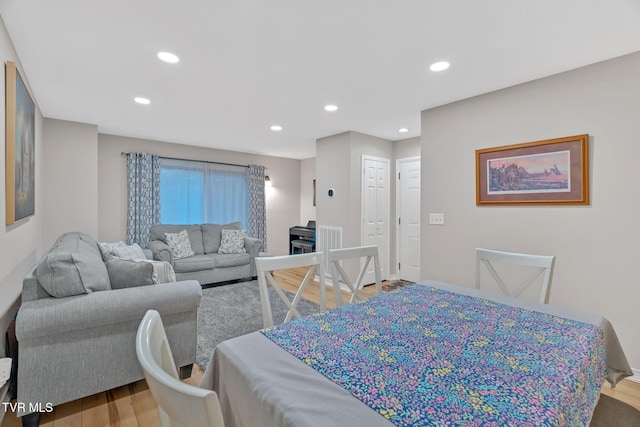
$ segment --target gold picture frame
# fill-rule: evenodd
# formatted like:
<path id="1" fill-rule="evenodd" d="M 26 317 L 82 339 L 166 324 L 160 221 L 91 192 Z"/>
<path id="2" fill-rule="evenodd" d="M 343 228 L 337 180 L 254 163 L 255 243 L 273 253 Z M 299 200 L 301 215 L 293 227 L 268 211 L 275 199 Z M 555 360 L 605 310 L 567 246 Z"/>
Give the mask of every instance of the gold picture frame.
<path id="1" fill-rule="evenodd" d="M 589 205 L 589 177 L 588 134 L 572 136 L 491 148 L 476 150 L 476 205 Z"/>
<path id="2" fill-rule="evenodd" d="M 32 216 L 35 212 L 35 104 L 14 62 L 7 61 L 5 69 L 5 85 L 6 91 L 5 108 L 6 120 L 5 124 L 6 182 L 6 224 L 10 225 Z"/>

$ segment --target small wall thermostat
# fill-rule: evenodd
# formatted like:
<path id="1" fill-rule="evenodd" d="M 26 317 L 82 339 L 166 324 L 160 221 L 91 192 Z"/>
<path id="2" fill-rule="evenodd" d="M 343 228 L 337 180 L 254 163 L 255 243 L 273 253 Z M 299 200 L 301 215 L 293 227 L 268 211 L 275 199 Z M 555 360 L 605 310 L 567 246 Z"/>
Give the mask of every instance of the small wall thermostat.
<path id="1" fill-rule="evenodd" d="M 333 197 L 335 193 L 335 190 L 332 188 L 331 187 L 328 191 L 328 195 L 329 197 Z"/>

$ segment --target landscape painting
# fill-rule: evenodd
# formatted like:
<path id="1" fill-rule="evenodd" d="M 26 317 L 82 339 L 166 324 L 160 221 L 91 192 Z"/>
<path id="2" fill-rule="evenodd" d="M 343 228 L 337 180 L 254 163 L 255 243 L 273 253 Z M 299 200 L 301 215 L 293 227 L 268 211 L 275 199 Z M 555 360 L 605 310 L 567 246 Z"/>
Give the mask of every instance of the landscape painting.
<path id="1" fill-rule="evenodd" d="M 589 134 L 580 135 L 476 150 L 476 205 L 519 204 L 589 204 L 588 146 Z"/>
<path id="2" fill-rule="evenodd" d="M 569 173 L 570 169 L 570 151 L 557 152 L 496 159 L 487 161 L 488 175 L 488 194 L 518 194 L 534 192 L 566 192 L 570 191 Z"/>

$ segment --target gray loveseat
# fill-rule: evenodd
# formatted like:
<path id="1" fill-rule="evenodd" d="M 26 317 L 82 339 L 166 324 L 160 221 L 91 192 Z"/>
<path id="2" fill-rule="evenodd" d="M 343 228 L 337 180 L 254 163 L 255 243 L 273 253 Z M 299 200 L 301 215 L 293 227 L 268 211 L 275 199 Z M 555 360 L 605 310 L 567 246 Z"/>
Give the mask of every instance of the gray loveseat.
<path id="1" fill-rule="evenodd" d="M 139 323 L 148 309 L 155 309 L 161 314 L 177 366 L 185 368 L 183 374 L 188 373 L 196 357 L 197 323 L 197 311 L 202 295 L 202 289 L 197 281 L 150 284 L 153 268 L 150 263 L 110 259 L 105 263 L 96 240 L 85 234 L 73 232 L 62 235 L 23 281 L 22 303 L 16 319 L 16 335 L 19 347 L 17 401 L 27 403 L 26 409 L 19 416 L 29 415 L 22 421 L 37 425 L 38 419 L 36 405 L 44 409 L 143 379 L 143 373 L 136 356 L 135 337 Z M 133 283 L 141 279 L 145 283 Z"/>
<path id="2" fill-rule="evenodd" d="M 244 253 L 219 253 L 222 237 L 222 230 L 242 230 L 241 223 L 237 222 L 223 225 L 217 224 L 175 225 L 155 225 L 151 227 L 150 232 L 148 247 L 152 252 L 155 260 L 167 261 L 173 266 L 178 280 L 197 280 L 203 285 L 226 281 L 255 277 L 256 275 L 255 259 L 263 248 L 262 242 L 258 239 L 244 236 Z M 194 255 L 184 258 L 176 259 L 166 240 L 166 233 L 178 233 L 185 229 L 188 234 L 190 245 Z"/>

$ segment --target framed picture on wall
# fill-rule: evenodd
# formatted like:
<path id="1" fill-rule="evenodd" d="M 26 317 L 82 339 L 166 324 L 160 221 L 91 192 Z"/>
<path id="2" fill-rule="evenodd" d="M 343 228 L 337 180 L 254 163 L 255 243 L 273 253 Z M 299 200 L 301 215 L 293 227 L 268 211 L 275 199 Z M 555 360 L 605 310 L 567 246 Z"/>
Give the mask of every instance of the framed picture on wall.
<path id="1" fill-rule="evenodd" d="M 6 224 L 11 225 L 34 214 L 35 208 L 35 105 L 18 71 L 15 63 L 8 61 L 5 68 L 5 80 L 6 95 L 5 104 L 6 119 L 5 123 L 6 183 Z"/>
<path id="2" fill-rule="evenodd" d="M 585 205 L 589 204 L 588 141 L 588 134 L 476 150 L 476 205 L 506 205 L 567 204 Z"/>

